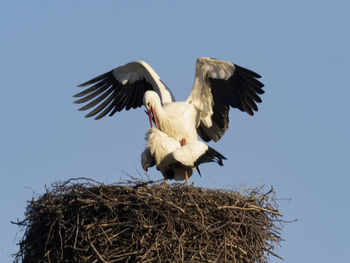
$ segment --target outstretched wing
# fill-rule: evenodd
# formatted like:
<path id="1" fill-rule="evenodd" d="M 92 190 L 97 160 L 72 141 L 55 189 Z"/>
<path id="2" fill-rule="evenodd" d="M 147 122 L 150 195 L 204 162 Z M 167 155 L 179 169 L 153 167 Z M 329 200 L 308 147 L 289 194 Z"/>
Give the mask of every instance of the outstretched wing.
<path id="1" fill-rule="evenodd" d="M 258 111 L 257 103 L 262 101 L 259 95 L 264 93 L 263 84 L 257 79 L 262 76 L 252 71 L 229 62 L 208 58 L 198 58 L 196 64 L 196 70 L 193 88 L 187 100 L 188 103 L 192 103 L 198 111 L 198 121 L 197 132 L 204 141 L 218 141 L 224 134 L 228 127 L 229 117 L 228 115 L 230 107 L 236 108 L 251 115 L 254 115 L 254 111 Z"/>
<path id="2" fill-rule="evenodd" d="M 88 103 L 78 110 L 86 110 L 92 108 L 94 109 L 85 116 L 89 117 L 97 115 L 94 119 L 99 119 L 103 117 L 107 114 L 111 116 L 118 111 L 125 109 L 136 108 L 142 106 L 144 93 L 148 90 L 153 90 L 159 94 L 162 104 L 172 102 L 174 98 L 171 92 L 161 80 L 157 73 L 144 61 L 136 61 L 116 68 L 79 85 L 78 87 L 84 87 L 89 86 L 88 88 L 77 94 L 73 97 L 84 97 L 77 100 L 73 103 Z"/>

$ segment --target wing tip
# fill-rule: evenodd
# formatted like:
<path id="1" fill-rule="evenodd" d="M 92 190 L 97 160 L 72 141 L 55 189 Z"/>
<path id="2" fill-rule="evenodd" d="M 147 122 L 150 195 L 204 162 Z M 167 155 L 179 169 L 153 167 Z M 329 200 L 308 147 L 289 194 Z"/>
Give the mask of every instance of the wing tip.
<path id="1" fill-rule="evenodd" d="M 253 76 L 253 77 L 258 79 L 262 77 L 262 76 L 254 71 L 244 67 L 240 66 L 236 64 L 234 64 L 237 70 L 245 73 L 249 75 Z"/>
<path id="2" fill-rule="evenodd" d="M 95 115 L 95 113 L 91 112 L 90 112 L 84 116 L 86 117 L 84 118 L 89 118 Z"/>
<path id="3" fill-rule="evenodd" d="M 85 82 L 77 85 L 78 88 L 88 86 L 89 84 L 89 82 Z"/>
<path id="4" fill-rule="evenodd" d="M 74 104 L 79 104 L 84 102 L 87 101 L 83 99 L 85 98 L 83 98 L 73 101 Z M 77 95 L 73 96 L 74 97 Z"/>

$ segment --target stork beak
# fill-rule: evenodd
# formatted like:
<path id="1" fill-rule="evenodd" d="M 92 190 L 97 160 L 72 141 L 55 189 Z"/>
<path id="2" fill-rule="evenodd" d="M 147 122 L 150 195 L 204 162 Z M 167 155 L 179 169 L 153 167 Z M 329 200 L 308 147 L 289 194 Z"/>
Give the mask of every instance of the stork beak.
<path id="1" fill-rule="evenodd" d="M 159 128 L 159 127 L 157 119 L 155 112 L 155 111 L 152 107 L 151 111 L 152 109 L 152 112 L 155 124 L 157 128 L 158 130 Z"/>
<path id="2" fill-rule="evenodd" d="M 148 110 L 148 113 L 147 111 L 149 118 L 151 128 L 153 128 L 152 117 L 152 111 L 150 110 Z"/>

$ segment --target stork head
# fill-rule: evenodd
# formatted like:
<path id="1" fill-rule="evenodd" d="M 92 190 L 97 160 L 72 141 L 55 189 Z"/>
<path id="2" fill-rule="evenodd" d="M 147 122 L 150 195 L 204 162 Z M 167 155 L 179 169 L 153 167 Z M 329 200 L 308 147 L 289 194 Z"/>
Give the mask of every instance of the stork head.
<path id="1" fill-rule="evenodd" d="M 156 127 L 159 129 L 158 123 L 155 111 L 155 107 L 156 108 L 161 105 L 160 97 L 158 95 L 155 91 L 146 91 L 143 98 L 143 103 L 145 107 L 146 107 L 150 122 L 151 127 L 153 127 L 152 121 L 154 120 Z"/>
<path id="2" fill-rule="evenodd" d="M 149 90 L 145 92 L 143 99 L 143 103 L 147 110 L 151 110 L 155 108 L 156 106 L 161 105 L 160 98 L 158 94 L 154 91 Z"/>

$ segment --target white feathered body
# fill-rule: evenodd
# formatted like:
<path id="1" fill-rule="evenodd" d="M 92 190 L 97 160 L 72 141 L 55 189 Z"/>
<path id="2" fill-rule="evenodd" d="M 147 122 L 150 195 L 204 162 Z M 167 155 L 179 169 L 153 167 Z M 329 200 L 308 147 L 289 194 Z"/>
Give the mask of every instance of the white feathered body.
<path id="1" fill-rule="evenodd" d="M 73 96 L 81 98 L 74 103 L 88 103 L 78 110 L 85 110 L 95 108 L 85 116 L 89 117 L 97 115 L 94 119 L 99 119 L 108 114 L 110 116 L 122 110 L 136 109 L 143 104 L 147 109 L 151 124 L 152 120 L 151 114 L 154 115 L 154 121 L 158 120 L 160 130 L 179 141 L 184 139 L 188 142 L 197 140 L 198 135 L 205 141 L 218 141 L 224 134 L 228 128 L 228 114 L 231 106 L 252 115 L 258 110 L 256 103 L 260 103 L 261 99 L 257 94 L 263 94 L 263 84 L 257 80 L 261 75 L 229 62 L 205 57 L 197 58 L 195 77 L 192 89 L 187 99 L 181 102 L 176 102 L 172 93 L 151 66 L 143 61 L 135 61 L 116 68 L 79 85 L 81 87 L 89 86 L 90 87 Z"/>
<path id="2" fill-rule="evenodd" d="M 170 137 L 165 133 L 155 128 L 150 128 L 146 135 L 147 147 L 143 153 L 141 159 L 142 165 L 145 170 L 148 168 L 147 163 L 150 163 L 153 155 L 156 166 L 164 175 L 168 169 L 172 169 L 174 172 L 174 180 L 185 180 L 185 170 L 191 177 L 195 163 L 198 158 L 205 153 L 208 148 L 207 145 L 197 140 L 186 143 L 183 147 L 178 140 Z"/>
<path id="3" fill-rule="evenodd" d="M 177 102 L 173 101 L 161 104 L 162 99 L 158 102 L 153 104 L 158 121 L 160 129 L 171 137 L 179 141 L 186 138 L 186 142 L 197 141 L 198 137 L 197 128 L 201 121 L 206 127 L 210 127 L 213 125 L 212 120 L 214 100 L 208 78 L 215 78 L 227 80 L 231 77 L 235 69 L 235 65 L 229 62 L 220 61 L 208 58 L 198 58 L 196 65 L 196 73 L 192 91 L 186 101 Z M 163 89 L 159 89 L 160 98 L 163 97 Z M 147 105 L 147 99 L 144 99 L 144 104 Z"/>
<path id="4" fill-rule="evenodd" d="M 160 105 L 154 109 L 157 116 L 160 129 L 171 137 L 178 141 L 182 140 L 184 138 L 186 139 L 186 143 L 198 140 L 197 130 L 196 129 L 198 121 L 197 117 L 198 115 L 196 110 L 194 106 L 186 102 L 172 102 L 166 104 L 161 107 Z"/>

